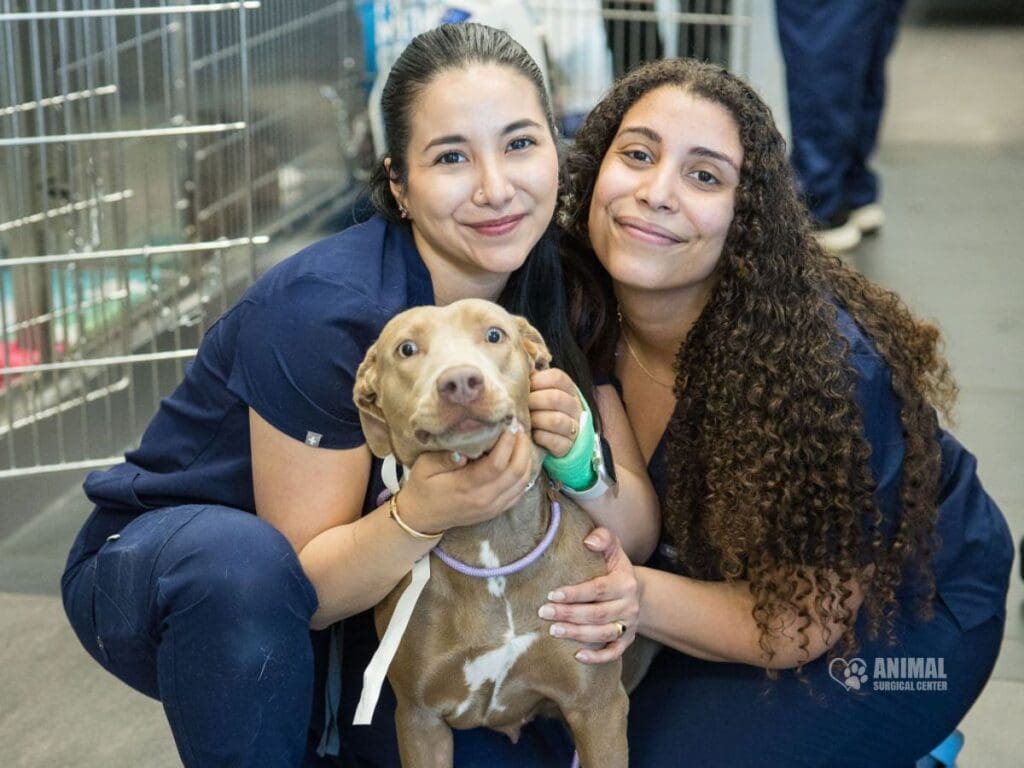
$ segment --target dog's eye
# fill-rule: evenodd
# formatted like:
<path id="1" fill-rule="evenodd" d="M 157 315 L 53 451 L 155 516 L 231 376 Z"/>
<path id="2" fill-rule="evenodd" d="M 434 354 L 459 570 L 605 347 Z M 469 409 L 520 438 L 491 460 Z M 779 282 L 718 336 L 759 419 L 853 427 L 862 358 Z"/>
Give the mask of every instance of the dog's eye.
<path id="1" fill-rule="evenodd" d="M 506 333 L 498 327 L 492 327 L 487 330 L 485 337 L 488 343 L 497 344 L 504 340 Z"/>
<path id="2" fill-rule="evenodd" d="M 400 344 L 397 350 L 400 357 L 405 358 L 411 357 L 419 351 L 417 346 L 414 341 L 406 340 Z"/>

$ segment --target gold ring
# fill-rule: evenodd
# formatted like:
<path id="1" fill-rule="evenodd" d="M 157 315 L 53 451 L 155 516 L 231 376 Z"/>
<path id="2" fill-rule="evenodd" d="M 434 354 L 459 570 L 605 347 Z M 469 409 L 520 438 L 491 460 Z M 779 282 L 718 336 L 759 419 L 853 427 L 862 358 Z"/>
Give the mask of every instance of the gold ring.
<path id="1" fill-rule="evenodd" d="M 628 627 L 626 623 L 620 620 L 613 623 L 618 630 L 618 637 L 622 637 L 626 632 Z"/>

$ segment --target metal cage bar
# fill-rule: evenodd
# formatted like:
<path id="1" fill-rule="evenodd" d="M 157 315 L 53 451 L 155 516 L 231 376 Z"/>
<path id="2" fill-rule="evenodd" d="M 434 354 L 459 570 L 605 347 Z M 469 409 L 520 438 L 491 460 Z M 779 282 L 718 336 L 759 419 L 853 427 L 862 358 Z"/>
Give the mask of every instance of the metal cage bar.
<path id="1" fill-rule="evenodd" d="M 277 236 L 319 208 L 353 198 L 358 185 L 350 138 L 365 110 L 362 40 L 355 0 L 291 0 L 287 3 L 160 0 L 0 0 L 0 213 L 0 479 L 57 470 L 103 466 L 138 438 L 138 432 L 179 377 L 205 331 L 255 277 L 258 265 L 275 261 Z"/>

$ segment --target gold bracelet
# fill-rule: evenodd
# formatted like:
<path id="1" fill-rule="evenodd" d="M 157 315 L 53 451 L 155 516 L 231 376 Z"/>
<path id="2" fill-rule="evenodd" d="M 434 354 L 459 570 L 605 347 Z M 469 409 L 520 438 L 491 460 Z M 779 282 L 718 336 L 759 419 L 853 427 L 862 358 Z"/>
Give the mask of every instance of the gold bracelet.
<path id="1" fill-rule="evenodd" d="M 438 540 L 443 537 L 443 532 L 439 533 L 424 533 L 416 530 L 403 521 L 399 514 L 397 500 L 397 494 L 390 496 L 389 507 L 389 516 L 396 522 L 399 527 L 412 537 L 422 540 Z"/>

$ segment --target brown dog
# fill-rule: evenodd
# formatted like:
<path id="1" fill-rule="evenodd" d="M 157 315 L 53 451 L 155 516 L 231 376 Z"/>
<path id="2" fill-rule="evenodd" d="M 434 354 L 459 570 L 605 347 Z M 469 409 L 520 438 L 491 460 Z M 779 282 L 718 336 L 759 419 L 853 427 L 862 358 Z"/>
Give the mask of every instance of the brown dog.
<path id="1" fill-rule="evenodd" d="M 431 574 L 387 675 L 397 697 L 396 724 L 402 764 L 407 768 L 453 765 L 452 728 L 491 727 L 517 740 L 521 726 L 540 713 L 560 712 L 568 724 L 584 768 L 627 766 L 626 718 L 629 702 L 621 681 L 621 662 L 586 666 L 573 657 L 581 644 L 552 637 L 537 611 L 553 588 L 583 581 L 605 573 L 604 559 L 581 544 L 593 526 L 587 515 L 569 499 L 561 497 L 562 523 L 547 553 L 523 571 L 503 577 L 479 578 L 463 575 L 432 557 Z M 378 457 L 391 453 L 407 467 L 424 451 L 459 451 L 474 459 L 490 449 L 514 418 L 529 431 L 528 397 L 531 371 L 547 368 L 551 358 L 541 336 L 526 321 L 485 300 L 465 300 L 443 307 L 420 307 L 403 312 L 387 324 L 358 371 L 354 394 L 370 449 Z M 462 562 L 487 568 L 512 562 L 531 551 L 544 535 L 550 520 L 549 484 L 542 472 L 536 484 L 511 508 L 487 522 L 446 531 L 440 547 Z M 382 635 L 409 580 L 408 575 L 375 610 L 378 635 Z M 534 467 L 539 471 L 544 452 L 534 446 Z"/>

